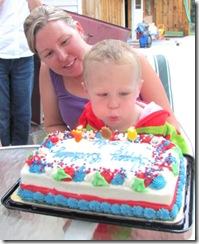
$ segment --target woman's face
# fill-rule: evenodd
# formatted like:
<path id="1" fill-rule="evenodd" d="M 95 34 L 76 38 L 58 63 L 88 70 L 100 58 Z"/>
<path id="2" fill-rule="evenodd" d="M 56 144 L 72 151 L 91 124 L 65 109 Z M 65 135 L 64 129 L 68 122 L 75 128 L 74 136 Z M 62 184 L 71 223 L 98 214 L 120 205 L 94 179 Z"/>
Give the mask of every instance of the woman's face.
<path id="1" fill-rule="evenodd" d="M 68 26 L 62 19 L 57 21 L 52 21 L 48 22 L 45 26 L 36 33 L 35 39 L 36 43 L 36 47 L 38 54 L 43 62 L 50 68 L 55 72 L 63 76 L 74 77 L 81 75 L 83 70 L 83 61 L 86 51 L 87 53 L 88 46 L 85 42 L 83 38 L 84 33 L 82 28 L 78 22 L 76 29 Z"/>

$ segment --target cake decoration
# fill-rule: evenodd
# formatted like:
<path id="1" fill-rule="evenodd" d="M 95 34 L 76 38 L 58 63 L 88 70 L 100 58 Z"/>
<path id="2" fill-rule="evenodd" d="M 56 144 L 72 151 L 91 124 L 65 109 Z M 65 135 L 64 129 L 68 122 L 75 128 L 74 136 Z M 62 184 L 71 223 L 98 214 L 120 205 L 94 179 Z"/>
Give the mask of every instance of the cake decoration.
<path id="1" fill-rule="evenodd" d="M 137 136 L 137 133 L 135 128 L 133 127 L 129 127 L 131 128 L 127 129 L 127 138 L 130 140 L 135 140 Z"/>
<path id="2" fill-rule="evenodd" d="M 156 136 L 149 134 L 138 134 L 134 130 L 134 128 L 130 128 L 128 133 L 116 131 L 110 133 L 109 128 L 103 128 L 102 131 L 87 131 L 77 127 L 74 134 L 74 131 L 57 132 L 49 134 L 40 145 L 38 149 L 27 155 L 26 162 L 21 172 L 21 180 L 18 194 L 24 201 L 32 201 L 86 211 L 91 211 L 140 218 L 159 220 L 164 221 L 173 220 L 176 218 L 183 203 L 184 187 L 186 179 L 185 160 L 179 147 L 162 136 Z"/>
<path id="3" fill-rule="evenodd" d="M 71 134 L 73 135 L 76 142 L 79 142 L 82 138 L 82 126 L 81 125 L 76 128 L 77 129 L 72 130 Z"/>
<path id="4" fill-rule="evenodd" d="M 102 138 L 106 139 L 110 139 L 111 138 L 113 134 L 111 130 L 107 127 L 102 127 L 101 132 L 100 130 Z"/>

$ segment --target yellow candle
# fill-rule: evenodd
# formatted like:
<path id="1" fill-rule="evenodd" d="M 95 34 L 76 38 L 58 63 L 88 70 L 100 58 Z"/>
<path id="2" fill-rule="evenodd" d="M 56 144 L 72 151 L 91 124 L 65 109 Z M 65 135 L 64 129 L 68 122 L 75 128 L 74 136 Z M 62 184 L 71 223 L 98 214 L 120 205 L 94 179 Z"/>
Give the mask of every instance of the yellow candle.
<path id="1" fill-rule="evenodd" d="M 135 128 L 133 127 L 129 127 L 131 128 L 127 129 L 127 139 L 131 140 L 135 140 L 137 136 L 137 133 Z"/>

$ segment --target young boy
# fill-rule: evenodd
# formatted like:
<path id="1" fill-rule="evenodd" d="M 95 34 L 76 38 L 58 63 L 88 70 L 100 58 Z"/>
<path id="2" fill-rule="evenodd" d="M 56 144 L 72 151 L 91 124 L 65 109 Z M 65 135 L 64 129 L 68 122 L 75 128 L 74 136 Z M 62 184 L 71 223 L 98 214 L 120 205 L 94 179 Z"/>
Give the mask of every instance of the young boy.
<path id="1" fill-rule="evenodd" d="M 85 107 L 78 124 L 89 130 L 101 130 L 102 126 L 107 126 L 112 131 L 125 131 L 130 127 L 134 126 L 138 134 L 149 134 L 162 135 L 180 147 L 183 153 L 188 153 L 188 148 L 182 135 L 170 124 L 166 120 L 169 115 L 170 114 L 153 102 L 147 104 L 138 99 L 143 82 L 141 75 L 141 66 L 136 53 L 126 42 L 109 39 L 96 43 L 87 54 L 84 60 L 84 80 L 83 85 L 88 95 L 90 102 Z"/>

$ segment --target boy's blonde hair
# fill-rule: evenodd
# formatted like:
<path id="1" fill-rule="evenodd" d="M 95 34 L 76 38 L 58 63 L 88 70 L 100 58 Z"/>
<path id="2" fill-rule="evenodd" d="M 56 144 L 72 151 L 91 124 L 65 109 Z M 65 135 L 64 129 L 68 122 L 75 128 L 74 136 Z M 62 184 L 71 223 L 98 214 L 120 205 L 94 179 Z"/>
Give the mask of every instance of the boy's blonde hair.
<path id="1" fill-rule="evenodd" d="M 25 20 L 24 23 L 24 30 L 27 40 L 30 49 L 33 53 L 37 53 L 37 51 L 35 45 L 35 36 L 37 32 L 45 26 L 48 22 L 53 21 L 63 20 L 67 25 L 73 28 L 76 28 L 76 22 L 72 17 L 72 16 L 62 9 L 54 6 L 43 5 L 38 7 L 33 10 Z"/>
<path id="2" fill-rule="evenodd" d="M 130 64 L 132 64 L 132 68 L 136 71 L 136 79 L 139 83 L 141 80 L 141 67 L 140 60 L 137 54 L 133 48 L 127 43 L 123 41 L 119 40 L 111 39 L 106 39 L 95 44 L 91 49 L 86 55 L 84 59 L 83 65 L 84 77 L 84 82 L 88 81 L 87 80 L 87 73 L 89 65 L 94 61 L 101 62 L 99 63 L 104 63 L 111 62 L 117 65 Z"/>

